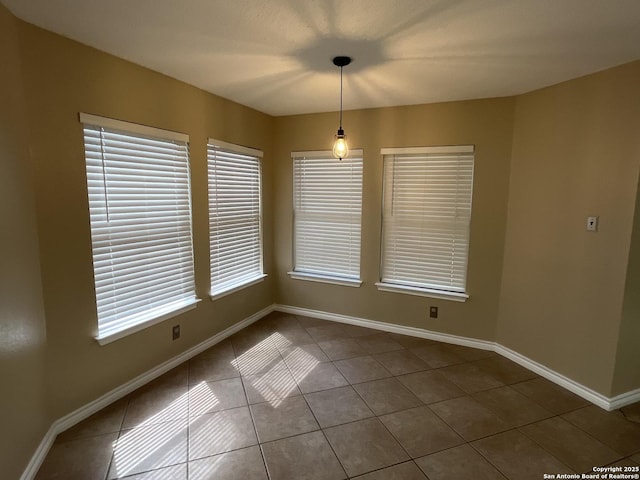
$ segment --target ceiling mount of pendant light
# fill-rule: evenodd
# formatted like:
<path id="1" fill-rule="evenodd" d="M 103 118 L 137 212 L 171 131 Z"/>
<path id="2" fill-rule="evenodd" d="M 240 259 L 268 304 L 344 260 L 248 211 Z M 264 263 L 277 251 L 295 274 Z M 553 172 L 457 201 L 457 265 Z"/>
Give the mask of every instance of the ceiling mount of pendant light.
<path id="1" fill-rule="evenodd" d="M 346 140 L 346 136 L 343 129 L 342 124 L 343 97 L 342 76 L 342 72 L 343 68 L 351 63 L 351 58 L 347 56 L 337 56 L 333 58 L 333 64 L 340 67 L 340 113 L 339 128 L 335 137 L 335 140 L 333 148 L 333 156 L 341 160 L 347 157 L 349 152 L 348 146 Z"/>

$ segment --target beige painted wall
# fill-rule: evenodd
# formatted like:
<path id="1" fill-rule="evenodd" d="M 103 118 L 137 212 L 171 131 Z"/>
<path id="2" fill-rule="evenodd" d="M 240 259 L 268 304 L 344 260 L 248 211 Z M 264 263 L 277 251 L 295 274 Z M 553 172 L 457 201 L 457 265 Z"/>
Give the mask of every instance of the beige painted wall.
<path id="1" fill-rule="evenodd" d="M 271 191 L 273 123 L 272 118 L 172 79 L 24 23 L 20 28 L 31 150 L 36 169 L 37 213 L 47 326 L 47 404 L 52 419 L 59 418 L 168 359 L 173 357 L 272 303 L 272 275 L 264 282 L 214 302 L 209 299 L 209 264 L 206 161 L 206 144 L 208 136 L 264 150 L 264 189 Z M 90 234 L 82 133 L 77 112 L 85 112 L 190 134 L 194 244 L 197 294 L 202 300 L 194 310 L 102 347 L 93 340 L 97 327 L 93 282 Z M 271 273 L 271 207 L 269 196 L 265 200 L 265 268 Z M 171 341 L 171 326 L 180 323 L 183 338 Z"/>
<path id="2" fill-rule="evenodd" d="M 640 262 L 640 187 L 636 195 L 634 220 L 624 296 L 621 323 L 616 356 L 616 364 L 611 391 L 611 395 L 617 395 L 632 391 L 640 388 Z M 640 142 L 636 143 L 635 150 L 628 153 L 633 157 L 640 160 Z M 635 100 L 636 107 L 640 110 L 640 97 Z M 636 118 L 640 120 L 640 112 L 636 113 Z"/>
<path id="3" fill-rule="evenodd" d="M 638 126 L 640 122 L 640 61 L 517 97 L 507 227 L 497 341 L 604 395 L 612 393 L 612 380 L 616 366 L 616 346 L 618 342 L 640 160 Z M 600 215 L 600 232 L 591 233 L 584 231 L 588 215 Z M 622 351 L 619 359 L 623 362 L 635 361 Z"/>
<path id="4" fill-rule="evenodd" d="M 505 227 L 514 102 L 513 98 L 472 101 L 345 112 L 343 122 L 351 148 L 364 148 L 363 211 L 361 265 L 363 285 L 357 288 L 290 279 L 286 273 L 292 269 L 292 168 L 291 151 L 330 149 L 337 126 L 337 114 L 322 114 L 282 117 L 276 118 L 274 214 L 275 263 L 277 275 L 276 299 L 277 303 L 423 328 L 481 339 L 494 340 L 498 305 Z M 395 293 L 379 292 L 374 284 L 379 278 L 382 174 L 381 147 L 475 144 L 476 148 L 474 187 L 468 279 L 469 302 L 459 303 Z M 438 320 L 428 319 L 428 305 L 439 305 L 440 313 Z"/>
<path id="5" fill-rule="evenodd" d="M 35 206 L 27 141 L 18 34 L 18 21 L 0 4 L 0 63 L 4 72 L 0 76 L 0 246 L 0 386 L 0 464 L 3 478 L 18 478 L 50 425 L 44 395 L 44 366 L 45 332 L 44 313 L 38 257 L 38 237 L 36 227 Z"/>

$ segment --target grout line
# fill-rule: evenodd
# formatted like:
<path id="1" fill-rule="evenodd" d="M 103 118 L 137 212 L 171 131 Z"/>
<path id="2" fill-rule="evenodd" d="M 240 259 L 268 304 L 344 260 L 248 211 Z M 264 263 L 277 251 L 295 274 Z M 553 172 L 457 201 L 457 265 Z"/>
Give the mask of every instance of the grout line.
<path id="1" fill-rule="evenodd" d="M 286 362 L 283 356 L 283 361 L 289 373 L 295 382 L 298 389 L 307 406 L 318 426 L 319 430 L 315 430 L 321 432 L 326 442 L 344 473 L 347 478 L 349 478 L 345 468 L 336 453 L 328 439 L 316 416 L 308 402 L 305 396 L 307 394 L 302 391 L 299 383 L 290 367 Z M 304 329 L 310 337 L 314 340 L 314 344 L 318 346 L 322 352 L 326 355 L 324 351 L 320 346 L 318 341 L 311 335 L 309 333 L 307 329 L 303 327 L 298 318 L 298 316 L 293 316 L 298 320 L 298 325 Z M 330 359 L 328 361 L 332 363 Z M 322 363 L 328 363 L 327 361 Z M 339 386 L 334 388 L 340 388 Z M 308 393 L 314 393 L 313 391 Z M 310 431 L 305 433 L 311 433 Z M 287 438 L 292 438 L 290 437 L 284 437 Z"/>
<path id="2" fill-rule="evenodd" d="M 490 465 L 494 467 L 496 471 L 497 471 L 506 479 L 510 478 L 496 465 L 480 451 L 470 442 L 467 442 L 466 446 L 467 445 L 471 448 L 483 459 Z"/>
<path id="3" fill-rule="evenodd" d="M 567 464 L 555 455 L 547 448 L 542 444 L 532 437 L 525 432 L 520 430 L 521 426 L 516 428 L 517 431 L 535 444 L 562 464 L 571 470 L 575 471 L 571 466 Z M 545 420 L 557 418 L 565 421 L 573 426 L 571 423 L 566 420 L 562 419 L 561 415 L 556 415 Z M 524 426 L 530 425 L 538 422 L 533 422 Z M 577 473 L 587 473 L 585 472 L 576 472 Z M 619 452 L 614 452 L 616 453 L 620 455 Z M 622 454 L 620 458 L 623 458 Z M 587 433 L 588 437 L 590 435 Z M 596 464 L 592 466 L 597 466 Z M 598 442 L 601 443 L 603 442 Z"/>
<path id="4" fill-rule="evenodd" d="M 267 464 L 264 452 L 261 443 L 258 443 L 257 447 L 258 447 L 260 452 L 264 468 L 267 475 L 268 479 L 272 479 L 272 477 L 268 467 Z"/>
<path id="5" fill-rule="evenodd" d="M 189 465 L 190 457 L 191 423 L 191 385 L 189 384 L 190 372 L 190 359 L 186 360 L 187 368 L 187 409 L 186 442 L 186 476 L 187 480 L 189 479 Z"/>
<path id="6" fill-rule="evenodd" d="M 259 449 L 264 469 L 269 480 L 272 476 L 267 463 L 264 451 L 262 447 L 264 442 L 261 442 L 258 434 L 257 427 L 255 419 L 253 410 L 251 407 L 252 405 L 249 400 L 246 387 L 243 378 L 248 377 L 242 375 L 238 366 L 238 372 L 240 376 L 240 380 L 242 385 L 245 398 L 247 402 L 247 407 L 249 411 L 253 426 L 254 433 L 256 437 L 257 444 L 256 445 Z M 233 340 L 231 340 L 232 351 L 234 352 L 234 360 L 237 362 L 238 357 L 236 351 Z M 284 361 L 283 357 L 283 361 L 288 372 L 288 367 Z M 282 359 L 282 356 L 280 352 L 279 353 Z"/>
<path id="7" fill-rule="evenodd" d="M 322 434 L 327 444 L 331 450 L 338 463 L 345 474 L 346 478 L 351 478 L 349 474 L 346 471 L 346 469 L 336 452 L 333 446 L 329 440 L 324 429 L 321 428 L 320 431 Z"/>
<path id="8" fill-rule="evenodd" d="M 124 422 L 128 411 L 131 400 L 132 395 L 128 394 L 126 397 L 126 403 L 122 417 L 117 434 L 115 442 L 115 446 L 112 448 L 112 452 L 111 456 L 105 475 L 104 479 L 108 480 L 112 465 L 115 460 L 115 456 L 118 443 L 122 434 Z M 105 409 L 99 410 L 101 411 Z"/>

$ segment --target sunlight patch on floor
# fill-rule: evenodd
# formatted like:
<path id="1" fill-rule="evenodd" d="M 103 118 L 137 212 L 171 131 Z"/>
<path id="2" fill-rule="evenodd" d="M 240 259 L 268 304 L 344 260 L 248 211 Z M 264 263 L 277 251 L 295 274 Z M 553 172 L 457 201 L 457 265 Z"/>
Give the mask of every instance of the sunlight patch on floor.
<path id="1" fill-rule="evenodd" d="M 215 394 L 205 382 L 201 382 L 191 389 L 189 395 L 190 400 L 189 409 L 189 415 L 190 417 L 204 414 L 205 413 L 214 409 L 214 408 L 221 403 Z"/>
<path id="2" fill-rule="evenodd" d="M 188 428 L 203 417 L 199 416 L 188 419 L 175 419 L 182 411 L 187 412 L 189 397 L 188 392 L 180 396 L 169 405 L 134 428 L 123 433 L 114 444 L 114 453 L 111 478 L 124 476 L 185 462 L 187 458 L 187 434 Z M 235 436 L 232 425 L 222 415 L 217 422 L 211 423 L 204 434 L 212 441 L 224 447 L 224 443 L 232 444 Z M 198 409 L 210 409 L 220 402 L 205 381 L 192 388 L 192 395 L 195 390 Z"/>
<path id="3" fill-rule="evenodd" d="M 272 368 L 276 366 L 282 367 L 282 358 L 279 351 L 293 344 L 279 333 L 273 333 L 263 340 L 259 342 L 230 363 L 243 375 L 250 375 L 259 373 L 264 371 L 268 368 Z"/>
<path id="4" fill-rule="evenodd" d="M 297 347 L 286 355 L 285 359 L 288 366 L 296 381 L 299 383 L 320 363 L 317 358 L 307 352 L 301 347 Z"/>
<path id="5" fill-rule="evenodd" d="M 186 420 L 175 420 L 175 421 L 151 425 L 141 425 L 123 434 L 116 442 L 114 451 L 113 466 L 114 472 L 118 477 L 184 462 L 186 457 Z"/>
<path id="6" fill-rule="evenodd" d="M 139 425 L 123 434 L 114 444 L 114 454 L 111 478 L 124 476 L 177 464 L 187 461 L 187 443 L 189 443 L 189 459 L 196 459 L 231 450 L 238 439 L 246 435 L 237 421 L 238 417 L 232 410 L 224 410 L 209 414 L 207 412 L 216 408 L 221 402 L 206 382 L 200 382 L 163 409 L 147 419 Z M 273 333 L 230 362 L 243 376 L 256 375 L 251 384 L 260 395 L 276 409 L 297 387 L 297 383 L 301 381 L 321 362 L 302 347 L 294 347 L 284 354 L 285 362 L 281 353 L 293 344 L 279 333 Z M 208 463 L 208 468 L 214 468 L 218 459 Z M 180 419 L 182 412 L 188 412 L 190 417 Z M 187 442 L 188 430 L 193 437 Z"/>
<path id="7" fill-rule="evenodd" d="M 299 347 L 295 347 L 292 351 L 287 354 L 285 358 L 294 378 L 292 379 L 288 369 L 273 369 L 253 380 L 252 384 L 262 397 L 271 404 L 274 408 L 279 406 L 282 402 L 293 390 L 297 388 L 297 382 L 301 381 L 320 363 L 316 358 Z"/>
<path id="8" fill-rule="evenodd" d="M 257 343 L 231 363 L 244 375 L 257 375 L 251 380 L 251 384 L 265 401 L 269 402 L 273 407 L 277 407 L 297 386 L 296 381 L 301 381 L 320 361 L 300 347 L 295 347 L 285 355 L 286 364 L 280 352 L 285 350 L 292 346 L 292 342 L 287 339 L 281 334 L 277 332 Z M 290 368 L 295 380 L 291 380 L 289 373 Z"/>

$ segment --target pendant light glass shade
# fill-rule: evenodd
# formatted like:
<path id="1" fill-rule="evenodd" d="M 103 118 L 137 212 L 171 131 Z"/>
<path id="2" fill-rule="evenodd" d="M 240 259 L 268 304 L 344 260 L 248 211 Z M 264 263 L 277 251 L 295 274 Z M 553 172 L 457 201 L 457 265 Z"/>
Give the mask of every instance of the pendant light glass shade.
<path id="1" fill-rule="evenodd" d="M 342 102 L 343 98 L 342 77 L 342 71 L 343 67 L 349 65 L 351 61 L 351 57 L 339 56 L 333 59 L 333 63 L 340 68 L 340 119 L 339 128 L 335 137 L 333 149 L 333 156 L 338 159 L 342 160 L 348 156 L 349 150 L 346 140 L 346 136 L 342 127 Z"/>

